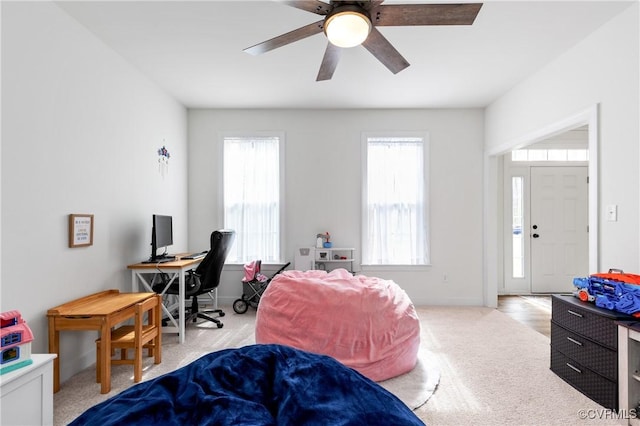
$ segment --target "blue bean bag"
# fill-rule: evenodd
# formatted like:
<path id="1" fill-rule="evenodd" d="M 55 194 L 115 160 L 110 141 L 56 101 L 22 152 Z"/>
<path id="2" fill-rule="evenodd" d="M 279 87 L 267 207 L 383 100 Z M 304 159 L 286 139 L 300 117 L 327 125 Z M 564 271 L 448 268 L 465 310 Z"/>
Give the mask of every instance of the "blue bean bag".
<path id="1" fill-rule="evenodd" d="M 181 425 L 323 425 L 424 425 L 411 410 L 396 397 L 374 382 L 330 357 L 311 353 L 281 345 L 262 345 L 258 344 L 210 353 L 181 368 L 151 380 L 137 384 L 117 395 L 89 409 L 73 421 L 70 425 Z"/>

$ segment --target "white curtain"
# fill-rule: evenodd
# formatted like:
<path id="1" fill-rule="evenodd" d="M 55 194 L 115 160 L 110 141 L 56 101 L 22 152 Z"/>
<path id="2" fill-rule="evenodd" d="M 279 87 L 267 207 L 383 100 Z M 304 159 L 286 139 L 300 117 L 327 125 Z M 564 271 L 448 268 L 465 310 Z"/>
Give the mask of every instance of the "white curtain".
<path id="1" fill-rule="evenodd" d="M 369 138 L 367 144 L 367 186 L 365 251 L 363 262 L 369 264 L 406 265 L 425 264 L 427 257 L 425 211 L 425 186 L 423 144 L 422 138 Z"/>
<path id="2" fill-rule="evenodd" d="M 235 243 L 228 257 L 229 262 L 244 263 L 258 259 L 264 262 L 280 262 L 280 236 L 279 151 L 279 139 L 275 137 L 255 138 L 243 138 L 225 137 L 224 142 L 224 227 L 236 231 Z"/>

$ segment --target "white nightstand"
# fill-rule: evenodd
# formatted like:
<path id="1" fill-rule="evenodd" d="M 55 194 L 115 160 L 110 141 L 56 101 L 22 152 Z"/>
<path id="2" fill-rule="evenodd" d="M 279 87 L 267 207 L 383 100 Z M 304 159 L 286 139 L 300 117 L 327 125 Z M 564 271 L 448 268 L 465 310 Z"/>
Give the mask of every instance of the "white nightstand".
<path id="1" fill-rule="evenodd" d="M 26 366 L 0 376 L 0 424 L 4 426 L 15 425 L 53 425 L 53 360 L 57 358 L 55 354 L 31 354 L 33 363 Z"/>

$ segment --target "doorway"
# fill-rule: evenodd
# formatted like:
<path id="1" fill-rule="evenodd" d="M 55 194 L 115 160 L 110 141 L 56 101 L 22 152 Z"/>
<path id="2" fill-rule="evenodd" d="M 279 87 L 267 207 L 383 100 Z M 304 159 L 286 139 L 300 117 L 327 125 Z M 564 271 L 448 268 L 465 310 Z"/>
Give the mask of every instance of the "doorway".
<path id="1" fill-rule="evenodd" d="M 504 245 L 504 280 L 501 294 L 538 294 L 565 293 L 573 291 L 572 278 L 589 275 L 589 206 L 588 169 L 589 160 L 588 126 L 582 126 L 504 155 L 504 175 Z"/>
<path id="2" fill-rule="evenodd" d="M 588 194 L 589 246 L 589 272 L 596 272 L 600 270 L 598 251 L 599 216 L 598 211 L 599 200 L 598 193 L 598 113 L 599 107 L 597 103 L 588 108 L 537 128 L 529 133 L 519 135 L 487 150 L 485 154 L 485 176 L 484 197 L 486 204 L 484 219 L 485 231 L 485 247 L 483 256 L 485 265 L 485 274 L 483 282 L 484 304 L 489 307 L 497 307 L 499 294 L 509 294 L 508 277 L 506 272 L 509 261 L 504 255 L 506 248 L 504 243 L 505 233 L 504 199 L 502 190 L 504 183 L 505 171 L 502 160 L 505 154 L 517 149 L 582 126 L 587 126 L 589 158 L 588 162 L 589 180 Z M 507 230 L 507 236 L 512 232 Z"/>

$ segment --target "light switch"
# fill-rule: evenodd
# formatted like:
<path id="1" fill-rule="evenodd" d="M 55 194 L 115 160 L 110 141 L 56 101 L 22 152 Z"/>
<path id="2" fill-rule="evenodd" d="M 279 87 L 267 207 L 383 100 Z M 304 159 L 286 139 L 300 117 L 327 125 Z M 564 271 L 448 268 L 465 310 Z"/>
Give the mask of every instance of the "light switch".
<path id="1" fill-rule="evenodd" d="M 607 208 L 607 220 L 613 222 L 617 221 L 617 209 L 618 211 L 617 205 L 608 205 Z"/>

